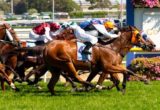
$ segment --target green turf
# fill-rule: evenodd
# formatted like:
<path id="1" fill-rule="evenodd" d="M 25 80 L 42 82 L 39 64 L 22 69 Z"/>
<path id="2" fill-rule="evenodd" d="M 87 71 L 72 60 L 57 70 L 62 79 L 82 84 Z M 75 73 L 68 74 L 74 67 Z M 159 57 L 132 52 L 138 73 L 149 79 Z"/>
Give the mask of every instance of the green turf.
<path id="1" fill-rule="evenodd" d="M 141 82 L 131 82 L 127 83 L 127 91 L 125 95 L 123 95 L 119 92 L 116 91 L 116 89 L 99 91 L 83 92 L 71 93 L 70 91 L 70 87 L 66 88 L 61 84 L 56 85 L 56 96 L 51 96 L 46 87 L 46 84 L 41 82 L 40 84 L 42 85 L 43 89 L 39 91 L 32 86 L 29 86 L 25 84 L 15 84 L 22 90 L 19 92 L 14 92 L 9 88 L 7 86 L 7 90 L 4 94 L 1 90 L 0 95 L 0 110 L 159 110 L 160 108 L 160 82 L 156 81 L 154 81 L 149 85 L 145 85 Z M 107 82 L 106 85 L 110 85 Z"/>

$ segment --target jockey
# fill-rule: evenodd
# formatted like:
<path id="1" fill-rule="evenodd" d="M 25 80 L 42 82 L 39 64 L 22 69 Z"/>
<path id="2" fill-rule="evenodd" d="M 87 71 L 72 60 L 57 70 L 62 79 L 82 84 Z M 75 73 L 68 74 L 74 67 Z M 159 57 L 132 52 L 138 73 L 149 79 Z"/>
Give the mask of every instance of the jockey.
<path id="1" fill-rule="evenodd" d="M 96 30 L 98 33 L 99 34 L 93 36 L 96 36 L 102 39 L 109 38 L 116 38 L 120 36 L 120 32 L 118 35 L 113 33 L 113 31 L 112 31 L 115 27 L 114 23 L 110 21 L 106 20 L 95 19 L 89 20 L 88 20 L 84 22 L 80 23 L 80 27 L 84 29 L 86 31 L 92 30 Z M 101 35 L 99 35 L 100 32 Z"/>
<path id="2" fill-rule="evenodd" d="M 59 34 L 61 34 L 59 33 L 63 30 L 62 29 L 59 23 L 50 23 L 50 36 L 53 37 Z"/>
<path id="3" fill-rule="evenodd" d="M 41 24 L 33 28 L 30 33 L 29 36 L 31 39 L 36 40 L 36 44 L 42 44 L 47 43 L 47 42 L 52 40 L 52 37 L 51 37 L 53 33 L 57 31 L 60 27 L 60 25 L 56 23 L 41 23 Z"/>
<path id="4" fill-rule="evenodd" d="M 93 45 L 97 43 L 98 42 L 98 38 L 88 34 L 78 25 L 76 25 L 78 24 L 74 22 L 70 22 L 68 23 L 63 23 L 62 26 L 64 28 L 69 28 L 73 29 L 75 35 L 77 39 L 81 40 L 82 41 L 86 44 L 86 46 L 82 52 L 84 54 L 91 54 L 89 51 L 89 50 L 92 46 Z"/>

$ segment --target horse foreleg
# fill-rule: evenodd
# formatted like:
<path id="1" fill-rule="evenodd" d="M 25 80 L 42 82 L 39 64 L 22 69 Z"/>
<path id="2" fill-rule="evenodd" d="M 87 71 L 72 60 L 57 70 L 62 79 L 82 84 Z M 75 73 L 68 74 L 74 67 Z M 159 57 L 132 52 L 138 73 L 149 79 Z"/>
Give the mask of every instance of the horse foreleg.
<path id="1" fill-rule="evenodd" d="M 40 67 L 35 70 L 35 79 L 33 83 L 36 84 L 37 84 L 41 76 L 43 76 L 48 70 L 45 65 L 41 65 Z"/>
<path id="2" fill-rule="evenodd" d="M 110 74 L 111 76 L 111 80 L 113 81 L 113 85 L 109 88 L 107 89 L 113 89 L 111 88 L 116 87 L 117 91 L 120 91 L 120 89 L 119 85 L 120 81 L 117 73 Z"/>
<path id="3" fill-rule="evenodd" d="M 102 84 L 104 81 L 104 80 L 108 78 L 108 74 L 103 72 L 102 73 L 99 78 L 97 83 L 96 88 L 101 90 L 102 89 L 106 89 L 106 87 L 104 86 L 102 86 Z M 109 88 L 109 87 L 108 86 L 108 88 Z"/>
<path id="4" fill-rule="evenodd" d="M 118 91 L 120 90 L 119 85 L 119 79 L 117 73 L 123 73 L 123 77 L 125 77 L 124 74 L 125 76 L 124 72 L 126 72 L 126 68 L 123 67 L 119 65 L 113 66 L 115 65 L 107 65 L 107 69 L 106 67 L 104 71 L 106 71 L 110 72 L 111 77 L 113 77 L 113 81 L 116 86 L 116 87 Z M 125 85 L 125 86 L 124 90 L 126 87 L 126 81 L 124 81 L 123 85 Z M 114 76 L 114 74 L 115 74 L 115 75 Z"/>
<path id="5" fill-rule="evenodd" d="M 124 74 L 122 85 L 122 93 L 125 94 L 126 87 L 127 77 L 127 72 L 122 73 Z"/>

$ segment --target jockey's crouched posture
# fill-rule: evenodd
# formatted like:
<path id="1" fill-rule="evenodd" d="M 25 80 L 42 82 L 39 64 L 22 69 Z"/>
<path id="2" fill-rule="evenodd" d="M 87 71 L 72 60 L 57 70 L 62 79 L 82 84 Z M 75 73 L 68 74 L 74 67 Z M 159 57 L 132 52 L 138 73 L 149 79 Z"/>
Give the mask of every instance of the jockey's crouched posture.
<path id="1" fill-rule="evenodd" d="M 69 28 L 73 29 L 75 35 L 77 39 L 78 39 L 85 43 L 86 45 L 85 49 L 81 52 L 84 54 L 92 54 L 89 52 L 89 48 L 90 49 L 92 45 L 96 44 L 98 42 L 98 38 L 89 34 L 86 33 L 77 23 L 73 22 L 68 22 L 70 23 L 64 23 L 62 24 L 62 28 Z"/>
<path id="2" fill-rule="evenodd" d="M 56 32 L 60 27 L 60 25 L 56 23 L 41 23 L 41 24 L 37 26 L 32 29 L 29 35 L 30 39 L 32 39 L 36 41 L 36 45 L 38 45 L 42 44 L 47 43 L 47 42 L 52 40 L 52 36 L 54 36 Z"/>
<path id="3" fill-rule="evenodd" d="M 110 39 L 115 38 L 116 38 L 120 36 L 121 35 L 120 31 L 118 34 L 115 34 L 114 28 L 115 30 L 115 24 L 112 22 L 107 20 L 95 19 L 91 19 L 93 20 L 88 20 L 80 23 L 80 27 L 86 31 L 86 32 L 95 36 L 101 39 L 112 38 Z"/>
<path id="4" fill-rule="evenodd" d="M 120 36 L 120 33 L 118 33 L 118 35 L 113 33 L 114 23 L 108 21 L 103 23 L 100 21 L 96 20 L 92 20 L 90 21 L 86 21 L 88 22 L 87 26 L 86 23 L 84 27 L 84 25 L 82 26 L 83 23 L 82 23 L 79 25 L 78 26 L 75 22 L 65 23 L 61 26 L 64 27 L 69 27 L 74 30 L 74 33 L 77 38 L 78 39 L 83 40 L 81 41 L 85 42 L 86 46 L 84 50 L 81 52 L 85 54 L 90 54 L 89 50 L 92 46 L 93 45 L 97 43 L 98 41 L 98 35 L 96 38 L 96 35 L 90 34 L 86 32 L 88 29 L 91 30 L 96 30 L 102 34 L 104 38 L 116 38 Z"/>

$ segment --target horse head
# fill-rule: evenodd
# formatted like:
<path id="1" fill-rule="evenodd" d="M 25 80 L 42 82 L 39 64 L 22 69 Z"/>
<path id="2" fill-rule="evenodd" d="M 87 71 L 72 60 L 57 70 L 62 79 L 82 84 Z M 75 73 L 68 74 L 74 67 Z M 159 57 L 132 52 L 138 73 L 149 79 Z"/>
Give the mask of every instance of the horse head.
<path id="1" fill-rule="evenodd" d="M 150 51 L 154 49 L 155 46 L 153 42 L 149 41 L 146 42 L 142 36 L 140 32 L 140 30 L 135 27 L 131 26 L 128 26 L 121 29 L 122 36 L 121 34 L 120 40 L 121 39 L 126 40 L 130 43 L 131 47 L 133 46 L 137 46 L 143 49 L 144 50 Z"/>
<path id="2" fill-rule="evenodd" d="M 13 31 L 15 30 L 11 28 L 8 24 L 3 24 L 5 25 L 0 25 L 0 42 L 5 43 L 11 44 L 15 46 L 19 46 L 19 44 L 20 40 L 19 40 L 15 31 Z M 12 37 L 13 40 L 12 41 L 10 37 Z"/>

